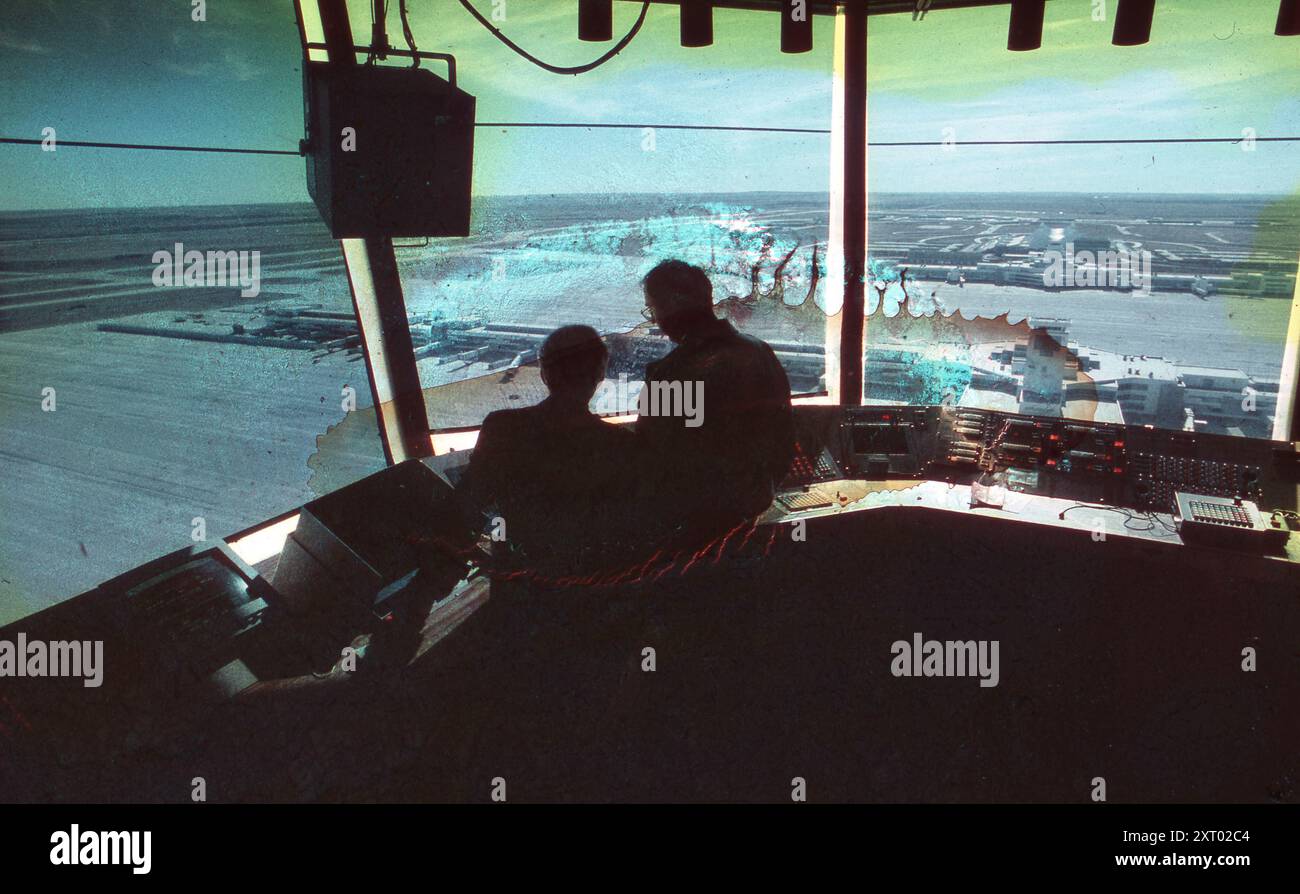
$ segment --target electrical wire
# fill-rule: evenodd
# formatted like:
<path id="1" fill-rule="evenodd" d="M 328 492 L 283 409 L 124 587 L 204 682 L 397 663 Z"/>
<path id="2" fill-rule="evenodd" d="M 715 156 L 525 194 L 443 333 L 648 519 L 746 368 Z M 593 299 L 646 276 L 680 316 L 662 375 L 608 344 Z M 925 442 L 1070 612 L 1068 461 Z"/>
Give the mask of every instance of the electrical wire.
<path id="1" fill-rule="evenodd" d="M 615 46 L 598 58 L 587 64 L 569 67 L 552 65 L 534 56 L 512 41 L 493 25 L 467 0 L 460 0 L 461 5 L 499 40 L 519 55 L 541 68 L 552 73 L 577 75 L 593 70 L 608 61 L 624 49 L 636 35 L 642 27 L 650 6 L 650 2 L 644 2 L 637 20 L 628 32 Z"/>
<path id="2" fill-rule="evenodd" d="M 209 147 L 174 145 L 137 144 L 87 141 L 78 141 L 58 139 L 56 145 L 60 148 L 69 146 L 76 147 L 141 150 L 224 153 L 239 154 L 301 156 L 300 150 L 260 149 L 233 147 Z M 0 144 L 27 145 L 42 145 L 44 140 L 0 137 Z"/>
<path id="3" fill-rule="evenodd" d="M 1177 528 L 1154 512 L 1148 513 L 1139 512 L 1121 507 L 1080 503 L 1068 507 L 1057 515 L 1059 519 L 1064 519 L 1067 513 L 1079 509 L 1088 509 L 1118 513 L 1125 518 L 1124 525 L 1125 529 L 1136 532 L 1143 533 L 1156 531 L 1158 526 L 1166 535 L 1173 535 L 1177 533 Z M 1137 520 L 1142 520 L 1148 524 L 1144 527 L 1136 527 L 1132 523 Z"/>
<path id="4" fill-rule="evenodd" d="M 1276 509 L 1271 511 L 1271 515 L 1280 515 L 1284 519 L 1288 519 L 1295 522 L 1300 523 L 1300 514 L 1295 511 L 1286 509 Z M 1294 527 L 1288 522 L 1285 522 L 1288 531 L 1293 531 L 1300 528 Z"/>
<path id="5" fill-rule="evenodd" d="M 641 130 L 648 128 L 663 130 L 759 132 L 764 133 L 794 133 L 828 135 L 832 133 L 830 129 L 728 125 L 711 125 L 611 123 L 563 122 L 476 122 L 475 127 L 602 129 L 618 129 Z"/>
<path id="6" fill-rule="evenodd" d="M 1238 136 L 1221 138 L 1135 138 L 1079 139 L 1003 140 L 937 141 L 868 141 L 867 146 L 884 147 L 970 146 L 1068 145 L 1171 144 L 1224 143 L 1239 144 L 1246 138 Z M 1300 137 L 1254 137 L 1254 142 L 1300 142 Z"/>
<path id="7" fill-rule="evenodd" d="M 643 130 L 649 128 L 668 130 L 724 132 L 816 134 L 831 134 L 830 129 L 762 127 L 753 126 L 560 122 L 475 122 L 475 128 L 539 128 Z M 64 140 L 60 139 L 57 145 L 77 147 L 224 153 L 266 155 L 301 155 L 301 151 L 284 149 L 257 149 L 237 147 L 209 147 Z M 1134 144 L 1160 142 L 1171 143 L 1239 143 L 1240 137 L 1228 138 L 1191 138 L 1103 140 L 1045 140 L 974 142 L 956 145 L 1045 145 L 1101 143 L 1127 143 Z M 0 137 L 0 144 L 25 145 L 42 145 L 45 141 L 38 139 Z M 954 144 L 935 142 L 887 143 L 868 142 L 867 146 L 941 146 Z M 1300 136 L 1290 137 L 1255 138 L 1257 142 L 1300 142 Z"/>
<path id="8" fill-rule="evenodd" d="M 573 127 L 597 130 L 645 130 L 647 126 L 657 130 L 725 130 L 740 131 L 747 134 L 828 134 L 832 132 L 820 127 L 757 127 L 741 125 L 636 125 L 636 123 L 603 123 L 579 121 L 475 121 L 473 127 Z"/>
<path id="9" fill-rule="evenodd" d="M 410 51 L 414 56 L 412 68 L 418 68 L 421 64 L 409 19 L 407 0 L 399 0 L 399 12 L 405 40 Z"/>

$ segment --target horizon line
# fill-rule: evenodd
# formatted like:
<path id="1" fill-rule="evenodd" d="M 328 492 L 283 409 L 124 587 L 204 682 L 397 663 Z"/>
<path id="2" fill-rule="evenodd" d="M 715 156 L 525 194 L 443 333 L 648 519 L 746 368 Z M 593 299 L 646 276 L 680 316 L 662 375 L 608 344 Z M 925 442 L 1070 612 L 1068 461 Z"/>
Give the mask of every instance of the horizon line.
<path id="1" fill-rule="evenodd" d="M 1059 196 L 1104 198 L 1148 198 L 1193 197 L 1212 199 L 1266 199 L 1281 200 L 1300 197 L 1292 193 L 1241 192 L 1107 192 L 1060 190 L 1011 190 L 995 192 L 984 192 L 973 190 L 878 190 L 869 192 L 869 196 Z M 638 191 L 611 193 L 540 192 L 536 193 L 494 193 L 475 195 L 471 199 L 603 198 L 612 201 L 615 197 L 678 196 L 700 197 L 706 196 L 777 195 L 830 196 L 831 190 L 742 190 L 695 192 L 691 191 L 667 192 Z M 75 212 L 152 211 L 190 209 L 315 206 L 310 197 L 301 200 L 163 205 L 60 206 L 54 207 L 0 208 L 0 214 L 17 214 L 37 212 Z"/>

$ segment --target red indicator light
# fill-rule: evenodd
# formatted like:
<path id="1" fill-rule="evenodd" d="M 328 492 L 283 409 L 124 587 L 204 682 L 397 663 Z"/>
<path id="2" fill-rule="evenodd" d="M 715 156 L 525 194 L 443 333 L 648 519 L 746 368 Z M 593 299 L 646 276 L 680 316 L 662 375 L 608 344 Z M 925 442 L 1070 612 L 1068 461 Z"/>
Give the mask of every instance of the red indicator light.
<path id="1" fill-rule="evenodd" d="M 1053 433 L 1049 435 L 1049 440 L 1054 441 L 1059 440 L 1059 434 Z"/>
<path id="2" fill-rule="evenodd" d="M 1124 448 L 1124 441 L 1120 440 L 1116 440 L 1112 446 L 1119 448 Z"/>
<path id="3" fill-rule="evenodd" d="M 1056 460 L 1050 458 L 1046 460 L 1046 466 L 1052 467 L 1056 465 Z"/>
<path id="4" fill-rule="evenodd" d="M 1124 470 L 1123 469 L 1122 467 L 1115 467 L 1112 471 L 1116 474 L 1122 474 Z"/>

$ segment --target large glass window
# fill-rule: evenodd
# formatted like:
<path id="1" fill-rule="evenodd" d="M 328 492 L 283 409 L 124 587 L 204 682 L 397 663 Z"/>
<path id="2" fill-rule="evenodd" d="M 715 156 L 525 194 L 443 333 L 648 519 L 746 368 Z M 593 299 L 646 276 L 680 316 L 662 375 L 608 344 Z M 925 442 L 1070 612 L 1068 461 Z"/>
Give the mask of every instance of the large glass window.
<path id="1" fill-rule="evenodd" d="M 0 55 L 0 116 L 5 137 L 47 139 L 47 146 L 0 145 L 0 349 L 0 452 L 6 465 L 0 493 L 0 625 L 76 594 L 147 560 L 203 539 L 218 540 L 384 465 L 341 254 L 306 197 L 303 163 L 299 157 L 90 149 L 61 144 L 73 140 L 294 150 L 301 135 L 300 43 L 291 8 L 281 4 L 207 4 L 207 21 L 194 21 L 190 4 L 64 4 L 6 4 L 0 14 L 5 50 Z"/>
<path id="2" fill-rule="evenodd" d="M 880 274 L 869 295 L 864 397 L 869 401 L 932 403 L 945 398 L 965 405 L 1269 438 L 1280 395 L 1279 382 L 1300 246 L 1300 144 L 1261 139 L 1295 135 L 1300 115 L 1300 79 L 1295 40 L 1272 35 L 1277 5 L 1191 1 L 1158 5 L 1149 45 L 1112 47 L 1114 3 L 1049 3 L 1041 50 L 1019 54 L 1006 51 L 1006 7 L 872 17 L 869 35 L 869 252 Z M 1237 142 L 1047 144 L 1041 141 L 1226 138 Z M 905 287 L 909 314 L 897 314 Z"/>
<path id="3" fill-rule="evenodd" d="M 813 52 L 796 56 L 779 53 L 779 21 L 774 13 L 716 10 L 713 47 L 681 48 L 676 7 L 655 5 L 632 43 L 610 63 L 577 77 L 549 73 L 520 58 L 454 4 L 429 4 L 410 10 L 417 44 L 456 54 L 460 87 L 477 96 L 473 235 L 397 249 L 431 425 L 443 430 L 477 425 L 490 410 L 536 403 L 546 394 L 535 370 L 536 351 L 546 333 L 563 324 L 588 323 L 607 335 L 612 357 L 608 381 L 593 403 L 598 413 L 634 412 L 645 364 L 672 347 L 643 317 L 642 278 L 657 261 L 678 257 L 707 269 L 720 315 L 774 345 L 796 393 L 825 390 L 826 276 L 831 138 L 833 19 L 816 16 Z M 578 42 L 575 5 L 510 3 L 494 23 L 513 40 L 547 62 L 564 65 L 588 62 L 608 46 Z M 639 5 L 616 3 L 614 32 L 617 38 L 636 21 Z M 502 7 L 481 3 L 485 15 Z"/>

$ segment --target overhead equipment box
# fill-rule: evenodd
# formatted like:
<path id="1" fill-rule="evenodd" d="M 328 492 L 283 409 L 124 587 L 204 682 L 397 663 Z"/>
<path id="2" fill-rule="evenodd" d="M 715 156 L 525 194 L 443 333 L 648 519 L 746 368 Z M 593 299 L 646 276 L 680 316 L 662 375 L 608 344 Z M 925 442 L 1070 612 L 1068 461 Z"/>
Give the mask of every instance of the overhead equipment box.
<path id="1" fill-rule="evenodd" d="M 367 65 L 334 66 L 321 62 L 305 63 L 304 79 L 308 189 L 334 238 L 467 236 L 469 232 L 475 98 L 428 69 Z"/>

